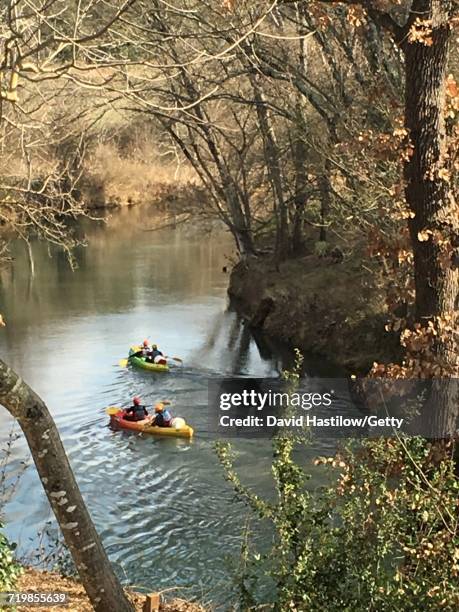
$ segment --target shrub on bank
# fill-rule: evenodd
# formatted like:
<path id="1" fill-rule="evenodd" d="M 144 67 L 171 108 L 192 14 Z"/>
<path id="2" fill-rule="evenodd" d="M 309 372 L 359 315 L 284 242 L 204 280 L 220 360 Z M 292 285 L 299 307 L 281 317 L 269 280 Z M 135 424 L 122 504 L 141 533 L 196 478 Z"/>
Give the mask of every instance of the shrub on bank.
<path id="1" fill-rule="evenodd" d="M 243 575 L 237 576 L 242 609 L 247 610 L 263 604 L 274 610 L 321 611 L 333 612 L 446 610 L 459 610 L 459 480 L 456 474 L 451 446 L 415 438 L 368 440 L 357 446 L 351 443 L 333 458 L 318 458 L 315 464 L 330 471 L 329 484 L 317 491 L 309 491 L 305 485 L 309 477 L 293 453 L 303 442 L 291 436 L 275 438 L 272 472 L 276 495 L 274 502 L 263 499 L 242 483 L 234 467 L 231 449 L 227 444 L 219 444 L 217 448 L 220 461 L 239 498 L 247 504 L 260 520 L 271 525 L 273 542 L 268 552 L 259 552 L 251 542 L 244 544 Z M 262 601 L 260 585 L 267 575 L 275 589 L 274 602 Z"/>
<path id="2" fill-rule="evenodd" d="M 14 548 L 8 541 L 5 535 L 0 532 L 0 591 L 6 591 L 14 589 L 14 588 L 19 577 L 23 571 L 21 566 L 17 562 L 14 557 Z M 0 523 L 0 530 L 3 526 Z"/>

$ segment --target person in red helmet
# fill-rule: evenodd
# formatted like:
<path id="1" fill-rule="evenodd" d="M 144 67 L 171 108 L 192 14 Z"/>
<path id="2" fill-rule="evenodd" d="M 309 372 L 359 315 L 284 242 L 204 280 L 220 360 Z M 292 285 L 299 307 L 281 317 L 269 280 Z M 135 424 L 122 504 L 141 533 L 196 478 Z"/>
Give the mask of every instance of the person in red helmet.
<path id="1" fill-rule="evenodd" d="M 124 418 L 129 421 L 137 421 L 144 420 L 148 416 L 148 412 L 145 406 L 141 404 L 141 399 L 137 396 L 133 398 L 133 405 L 126 409 Z"/>
<path id="2" fill-rule="evenodd" d="M 145 339 L 141 345 L 139 346 L 139 350 L 134 353 L 131 354 L 130 357 L 147 357 L 150 351 L 150 346 L 149 341 Z"/>

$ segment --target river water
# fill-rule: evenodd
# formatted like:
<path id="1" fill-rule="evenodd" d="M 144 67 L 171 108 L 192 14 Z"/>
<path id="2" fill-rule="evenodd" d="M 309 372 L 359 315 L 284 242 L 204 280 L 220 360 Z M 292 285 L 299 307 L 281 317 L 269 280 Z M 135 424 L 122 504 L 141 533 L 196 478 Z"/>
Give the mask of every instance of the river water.
<path id="1" fill-rule="evenodd" d="M 223 375 L 276 376 L 291 360 L 290 352 L 253 338 L 234 313 L 228 311 L 226 293 L 228 278 L 221 268 L 229 263 L 233 248 L 230 237 L 221 230 L 203 234 L 187 228 L 146 231 L 150 221 L 146 209 L 117 212 L 109 225 L 90 228 L 87 248 L 77 251 L 78 268 L 72 271 L 62 253 L 50 253 L 44 244 L 33 245 L 36 273 L 32 279 L 24 245 L 14 245 L 14 264 L 1 270 L 0 305 L 8 326 L 0 332 L 0 354 L 44 398 L 57 424 L 83 494 L 112 562 L 125 582 L 147 589 L 183 587 L 181 594 L 218 602 L 224 610 L 231 596 L 230 559 L 237 557 L 247 510 L 237 502 L 218 465 L 207 420 L 207 385 L 210 378 Z M 195 428 L 195 440 L 163 439 L 109 430 L 105 407 L 129 403 L 133 395 L 140 395 L 147 405 L 161 399 L 173 400 L 173 415 L 182 416 Z M 37 535 L 52 515 L 32 464 L 21 477 L 13 497 L 3 509 L 9 538 L 18 543 L 20 556 L 28 554 L 39 544 Z M 118 367 L 129 346 L 146 338 L 155 342 L 170 355 L 182 357 L 184 365 L 165 375 Z M 244 479 L 260 491 L 270 491 L 269 469 L 272 451 L 268 440 L 244 440 L 235 442 Z M 22 437 L 14 444 L 9 469 L 10 478 L 20 471 L 21 461 L 31 461 Z M 332 451 L 334 442 L 323 440 L 312 445 L 310 455 Z M 4 442 L 13 422 L 2 408 L 1 438 Z M 324 371 L 335 374 L 324 364 L 314 363 Z M 257 537 L 270 540 L 265 533 Z"/>

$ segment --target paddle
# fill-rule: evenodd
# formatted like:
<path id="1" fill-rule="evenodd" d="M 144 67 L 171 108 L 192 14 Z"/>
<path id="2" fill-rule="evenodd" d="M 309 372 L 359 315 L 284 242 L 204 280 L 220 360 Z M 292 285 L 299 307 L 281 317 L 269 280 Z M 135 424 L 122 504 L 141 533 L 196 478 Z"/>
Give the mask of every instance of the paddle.
<path id="1" fill-rule="evenodd" d="M 112 416 L 118 414 L 121 410 L 122 412 L 122 408 L 112 406 L 105 409 L 107 410 L 105 411 L 107 415 Z"/>
<path id="2" fill-rule="evenodd" d="M 173 357 L 165 356 L 166 359 L 171 359 L 178 362 L 183 364 L 183 360 L 182 359 L 177 357 Z"/>

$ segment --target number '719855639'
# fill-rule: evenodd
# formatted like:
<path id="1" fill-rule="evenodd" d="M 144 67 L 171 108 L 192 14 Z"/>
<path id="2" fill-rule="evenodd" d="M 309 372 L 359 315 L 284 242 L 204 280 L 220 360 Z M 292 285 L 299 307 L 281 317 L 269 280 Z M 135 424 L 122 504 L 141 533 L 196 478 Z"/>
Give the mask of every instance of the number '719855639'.
<path id="1" fill-rule="evenodd" d="M 20 605 L 33 606 L 58 606 L 67 605 L 69 602 L 69 598 L 67 593 L 51 592 L 0 592 L 0 606 L 16 606 Z"/>

